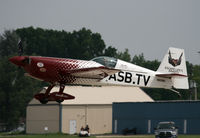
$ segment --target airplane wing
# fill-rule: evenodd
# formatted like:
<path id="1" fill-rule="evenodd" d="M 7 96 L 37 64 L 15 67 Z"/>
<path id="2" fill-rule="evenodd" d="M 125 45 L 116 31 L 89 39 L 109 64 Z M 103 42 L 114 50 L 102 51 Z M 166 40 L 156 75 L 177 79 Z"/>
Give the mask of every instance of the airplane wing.
<path id="1" fill-rule="evenodd" d="M 82 69 L 78 69 L 70 71 L 70 75 L 77 77 L 85 78 L 98 79 L 102 79 L 106 77 L 116 73 L 120 71 L 121 70 L 113 69 L 105 67 L 101 66 L 103 67 L 86 68 Z"/>
<path id="2" fill-rule="evenodd" d="M 170 73 L 172 74 L 156 74 L 156 76 L 161 77 L 167 78 L 178 77 L 188 77 L 186 75 L 174 73 Z"/>

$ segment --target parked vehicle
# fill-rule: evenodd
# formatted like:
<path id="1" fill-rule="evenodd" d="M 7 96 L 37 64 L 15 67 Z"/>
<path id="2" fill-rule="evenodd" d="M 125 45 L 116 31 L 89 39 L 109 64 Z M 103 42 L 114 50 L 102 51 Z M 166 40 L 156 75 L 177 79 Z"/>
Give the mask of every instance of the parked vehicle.
<path id="1" fill-rule="evenodd" d="M 177 138 L 178 136 L 178 130 L 176 126 L 175 128 L 175 123 L 173 122 L 159 122 L 156 128 L 155 129 L 155 138 Z"/>
<path id="2" fill-rule="evenodd" d="M 79 137 L 89 137 L 90 136 L 89 127 L 87 124 L 85 128 L 81 127 L 80 134 L 79 132 Z"/>
<path id="3" fill-rule="evenodd" d="M 85 130 L 81 130 L 79 134 L 79 137 L 89 137 L 90 135 L 90 133 L 89 132 Z"/>
<path id="4" fill-rule="evenodd" d="M 123 133 L 122 131 L 123 135 L 132 134 L 137 134 L 137 128 L 127 128 L 123 129 Z"/>

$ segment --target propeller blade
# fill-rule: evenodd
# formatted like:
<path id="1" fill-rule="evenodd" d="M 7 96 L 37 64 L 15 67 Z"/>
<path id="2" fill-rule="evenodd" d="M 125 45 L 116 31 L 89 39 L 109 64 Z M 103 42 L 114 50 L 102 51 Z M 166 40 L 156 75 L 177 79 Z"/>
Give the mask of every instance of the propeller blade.
<path id="1" fill-rule="evenodd" d="M 17 78 L 17 73 L 13 81 L 12 82 L 12 86 L 14 86 Z"/>
<path id="2" fill-rule="evenodd" d="M 22 56 L 23 52 L 23 47 L 21 38 L 18 43 L 18 52 L 19 56 Z M 18 77 L 19 72 L 20 70 L 20 66 L 19 66 L 16 72 L 15 78 L 14 78 L 12 82 L 11 81 L 12 86 L 14 86 Z M 10 60 L 12 63 L 12 58 Z"/>
<path id="3" fill-rule="evenodd" d="M 14 86 L 18 77 L 19 72 L 20 68 L 21 67 L 18 67 L 15 77 L 12 82 L 12 84 L 11 82 L 12 86 Z"/>
<path id="4" fill-rule="evenodd" d="M 18 53 L 20 57 L 23 53 L 23 49 L 22 40 L 19 40 L 18 45 Z"/>

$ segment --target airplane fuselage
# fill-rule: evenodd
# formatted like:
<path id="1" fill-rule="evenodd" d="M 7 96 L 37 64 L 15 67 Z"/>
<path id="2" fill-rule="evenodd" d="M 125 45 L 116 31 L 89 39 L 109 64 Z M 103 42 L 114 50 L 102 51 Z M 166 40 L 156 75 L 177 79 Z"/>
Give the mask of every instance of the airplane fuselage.
<path id="1" fill-rule="evenodd" d="M 100 86 L 104 85 L 113 86 L 128 86 L 141 87 L 158 88 L 162 88 L 169 89 L 179 94 L 180 93 L 176 91 L 172 88 L 181 89 L 188 89 L 188 81 L 184 50 L 175 48 L 169 48 L 166 54 L 157 71 L 153 71 L 115 58 L 109 57 L 98 57 L 88 61 L 84 60 L 80 60 L 60 58 L 47 57 L 27 56 L 18 56 L 10 58 L 10 61 L 18 66 L 23 67 L 27 73 L 27 75 L 40 80 L 45 81 L 50 83 L 45 93 L 40 93 L 35 95 L 34 97 L 44 104 L 50 101 L 56 101 L 59 103 L 65 100 L 74 99 L 75 97 L 71 95 L 64 93 L 65 85 L 96 85 Z M 51 92 L 51 89 L 56 85 L 60 85 L 60 88 L 58 92 Z"/>
<path id="2" fill-rule="evenodd" d="M 172 88 L 171 79 L 167 78 L 162 78 L 155 76 L 156 72 L 136 65 L 117 59 L 116 61 L 116 65 L 111 68 L 120 70 L 114 74 L 108 76 L 101 79 L 99 78 L 73 75 L 76 70 L 83 71 L 92 68 L 96 68 L 105 67 L 105 66 L 94 61 L 79 60 L 60 58 L 45 57 L 27 56 L 20 56 L 15 58 L 15 64 L 20 65 L 25 69 L 27 73 L 26 75 L 44 81 L 51 83 L 60 84 L 60 83 L 70 85 L 76 84 L 77 85 L 108 85 L 131 86 L 142 87 L 165 88 Z"/>

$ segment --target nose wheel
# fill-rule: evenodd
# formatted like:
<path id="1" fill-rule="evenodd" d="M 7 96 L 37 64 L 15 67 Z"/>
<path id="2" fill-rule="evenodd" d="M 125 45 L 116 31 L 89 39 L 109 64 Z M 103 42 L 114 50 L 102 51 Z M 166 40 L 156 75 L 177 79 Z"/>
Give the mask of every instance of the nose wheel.
<path id="1" fill-rule="evenodd" d="M 44 98 L 39 100 L 41 104 L 47 104 L 48 102 L 48 98 Z"/>
<path id="2" fill-rule="evenodd" d="M 50 101 L 57 101 L 55 102 L 61 103 L 65 100 L 67 100 L 74 99 L 75 97 L 71 95 L 64 93 L 63 93 L 65 86 L 66 85 L 60 84 L 60 87 L 59 92 L 56 92 L 50 93 L 51 89 L 56 85 L 53 84 L 51 85 L 47 88 L 47 89 L 45 93 L 40 93 L 35 95 L 34 97 L 38 100 L 39 100 L 41 104 L 47 104 L 49 100 Z"/>

